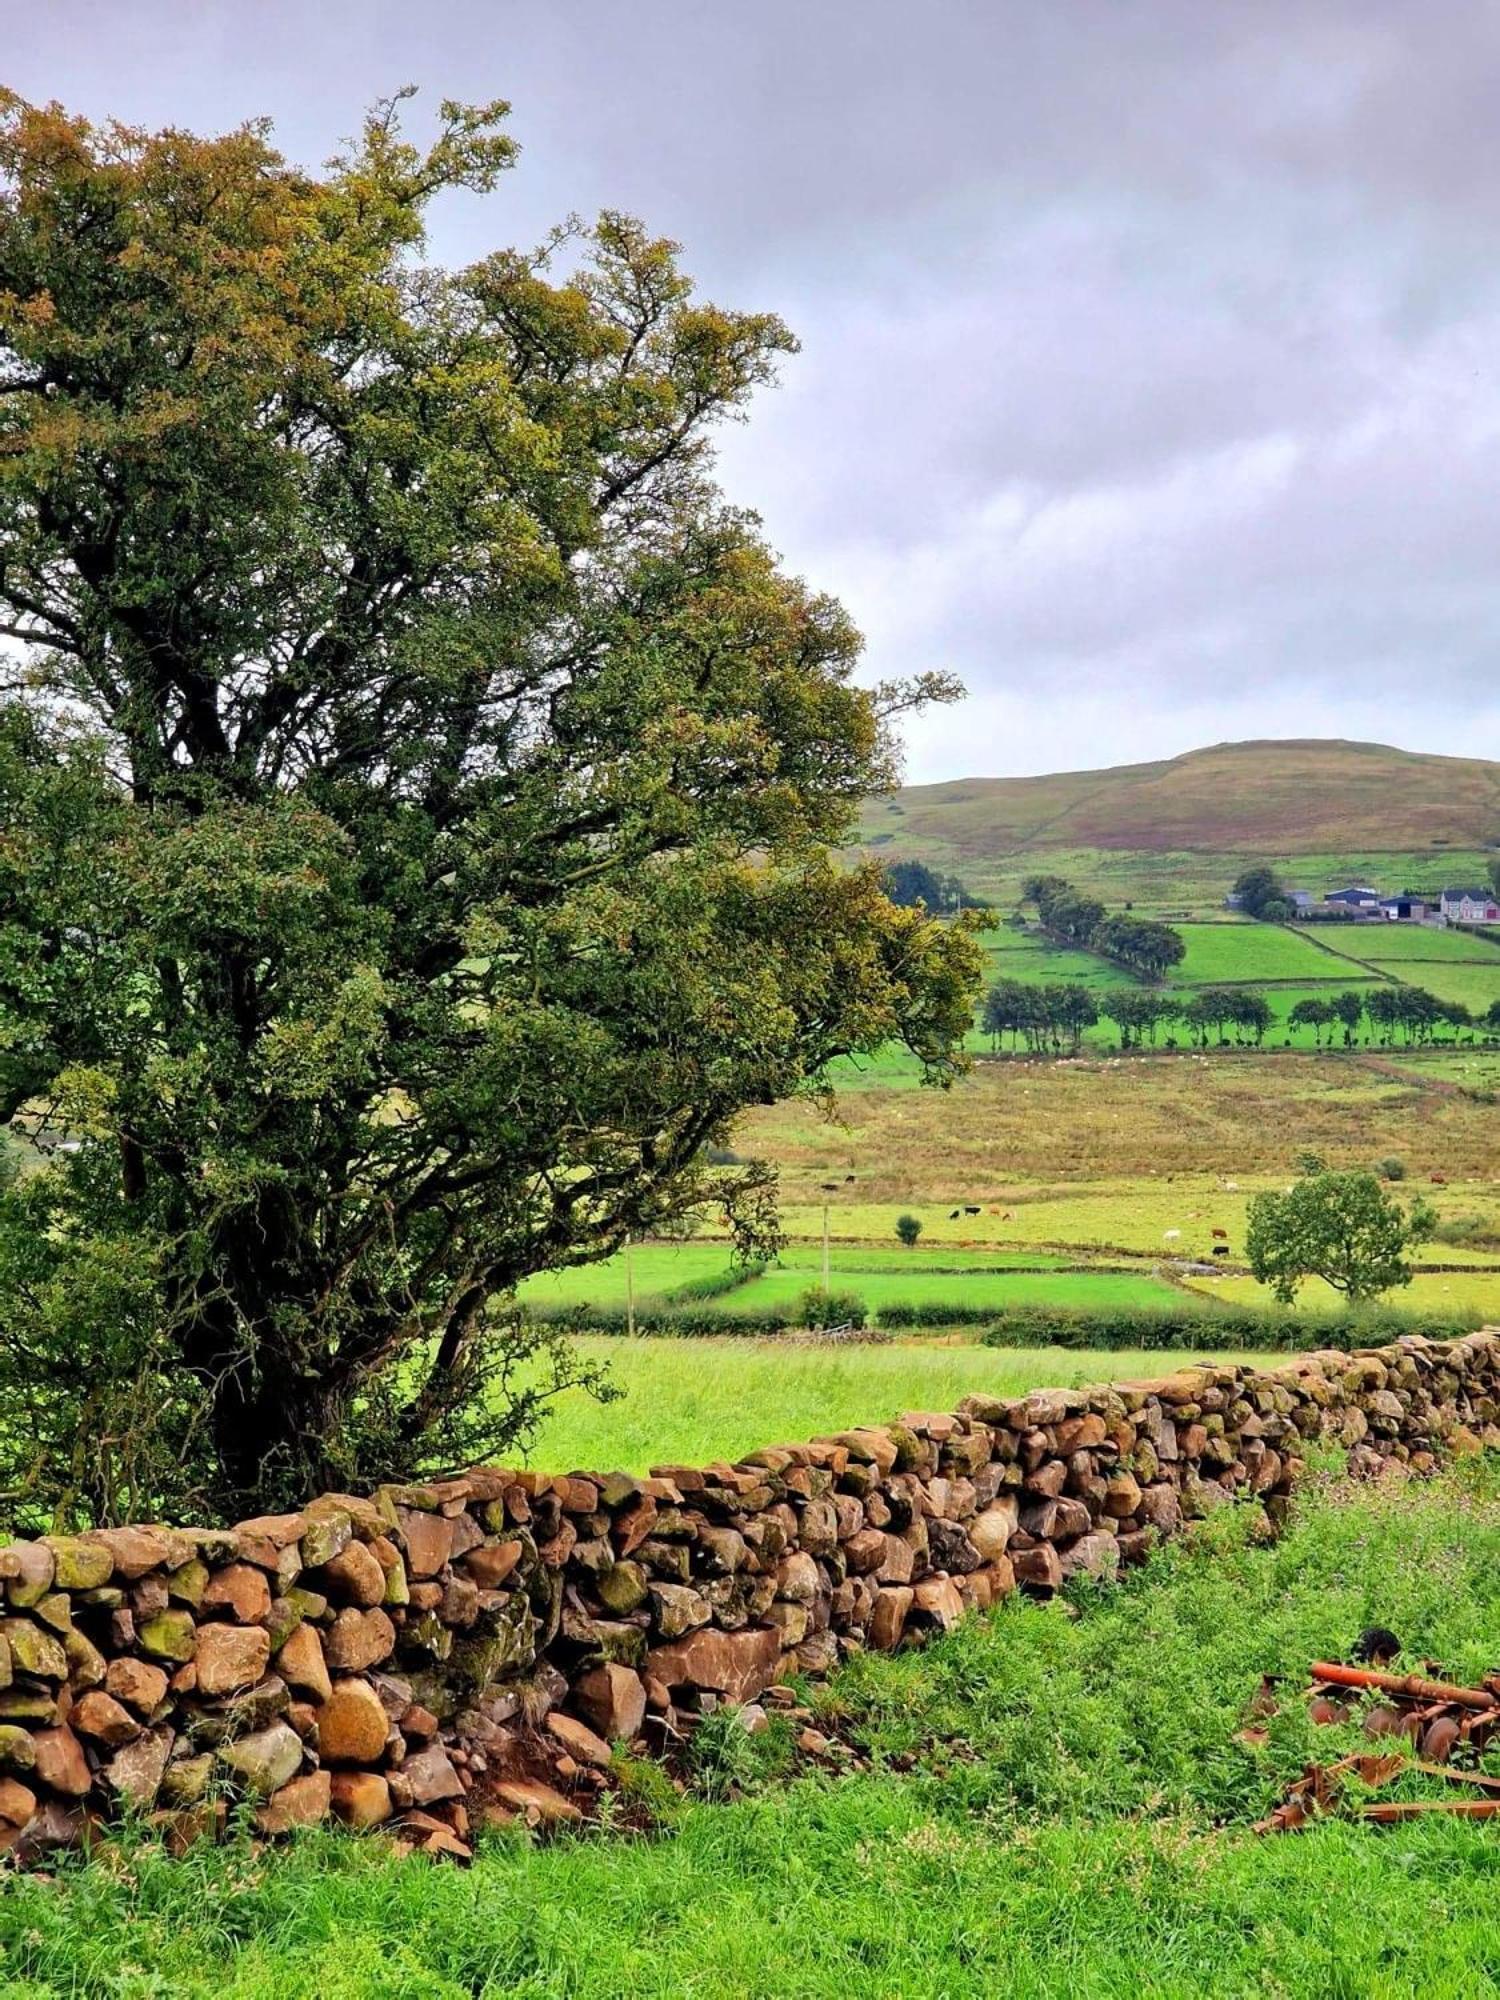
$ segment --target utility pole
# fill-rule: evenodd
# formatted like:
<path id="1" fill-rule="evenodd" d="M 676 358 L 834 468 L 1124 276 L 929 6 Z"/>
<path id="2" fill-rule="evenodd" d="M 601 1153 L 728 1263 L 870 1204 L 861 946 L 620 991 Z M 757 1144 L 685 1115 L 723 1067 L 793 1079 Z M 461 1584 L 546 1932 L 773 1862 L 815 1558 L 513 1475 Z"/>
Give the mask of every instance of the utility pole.
<path id="1" fill-rule="evenodd" d="M 837 1191 L 841 1183 L 832 1182 L 820 1184 L 823 1195 L 822 1214 L 822 1290 L 825 1301 L 829 1295 L 830 1289 L 830 1206 L 828 1198 L 831 1193 Z"/>
<path id="2" fill-rule="evenodd" d="M 635 1317 L 632 1252 L 632 1237 L 627 1233 L 624 1240 L 625 1274 L 627 1314 L 627 1335 L 633 1338 L 635 1333 Z"/>

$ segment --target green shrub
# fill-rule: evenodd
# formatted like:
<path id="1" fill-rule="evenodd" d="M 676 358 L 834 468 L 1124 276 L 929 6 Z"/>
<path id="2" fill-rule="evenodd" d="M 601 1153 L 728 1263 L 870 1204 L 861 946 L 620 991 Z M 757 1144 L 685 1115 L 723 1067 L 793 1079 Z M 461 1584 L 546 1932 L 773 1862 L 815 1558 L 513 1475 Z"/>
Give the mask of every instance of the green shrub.
<path id="1" fill-rule="evenodd" d="M 813 1286 L 804 1292 L 798 1305 L 797 1320 L 800 1325 L 810 1328 L 821 1328 L 846 1325 L 861 1328 L 867 1323 L 867 1308 L 864 1300 L 857 1293 L 834 1290 L 825 1292 L 821 1286 Z"/>
<path id="2" fill-rule="evenodd" d="M 751 1279 L 759 1276 L 764 1266 L 759 1264 L 732 1264 L 721 1270 L 688 1280 L 666 1291 L 662 1296 L 669 1305 L 687 1305 L 728 1295 L 746 1285 Z"/>
<path id="3" fill-rule="evenodd" d="M 1407 1170 L 1404 1161 L 1396 1156 L 1386 1156 L 1375 1163 L 1375 1171 L 1382 1179 L 1393 1182 L 1405 1180 Z"/>
<path id="4" fill-rule="evenodd" d="M 1017 1307 L 995 1322 L 982 1337 L 983 1345 L 1026 1348 L 1054 1345 L 1073 1349 L 1130 1348 L 1191 1352 L 1264 1351 L 1297 1352 L 1326 1347 L 1349 1349 L 1386 1344 L 1413 1332 L 1436 1338 L 1455 1338 L 1483 1324 L 1478 1312 L 1419 1313 L 1383 1307 L 1325 1315 L 1263 1309 L 1189 1306 L 1178 1309 L 1122 1309 L 1100 1314 L 1064 1308 Z"/>

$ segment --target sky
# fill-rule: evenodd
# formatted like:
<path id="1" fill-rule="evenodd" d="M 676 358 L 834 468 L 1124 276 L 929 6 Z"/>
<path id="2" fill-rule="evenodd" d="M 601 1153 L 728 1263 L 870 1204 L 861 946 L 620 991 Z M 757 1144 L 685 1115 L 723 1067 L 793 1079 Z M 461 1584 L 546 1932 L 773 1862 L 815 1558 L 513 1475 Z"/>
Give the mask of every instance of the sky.
<path id="1" fill-rule="evenodd" d="M 93 116 L 217 131 L 265 114 L 290 157 L 319 164 L 376 100 L 411 82 L 410 130 L 423 137 L 442 97 L 509 99 L 521 162 L 491 197 L 451 196 L 433 212 L 430 254 L 449 263 L 538 238 L 563 215 L 624 208 L 680 242 L 705 295 L 731 307 L 780 312 L 803 344 L 721 448 L 721 479 L 734 500 L 755 507 L 788 566 L 845 601 L 866 636 L 865 676 L 950 668 L 968 697 L 907 727 L 909 780 L 1100 767 L 1247 737 L 1348 737 L 1500 759 L 1500 59 L 1500 7 L 1470 0 L 722 0 L 0 0 L 0 83 Z"/>

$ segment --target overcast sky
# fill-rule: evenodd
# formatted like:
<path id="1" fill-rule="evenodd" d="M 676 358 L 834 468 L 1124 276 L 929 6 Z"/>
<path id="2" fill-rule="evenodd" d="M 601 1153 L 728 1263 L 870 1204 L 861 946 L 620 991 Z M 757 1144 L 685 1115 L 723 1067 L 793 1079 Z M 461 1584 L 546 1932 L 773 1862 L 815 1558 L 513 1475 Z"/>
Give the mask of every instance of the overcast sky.
<path id="1" fill-rule="evenodd" d="M 416 82 L 415 133 L 442 96 L 511 99 L 522 162 L 488 201 L 457 197 L 434 215 L 432 250 L 447 261 L 534 238 L 564 213 L 620 206 L 681 241 L 706 293 L 729 305 L 782 312 L 804 345 L 721 453 L 725 486 L 759 511 L 788 564 L 846 600 L 866 634 L 871 675 L 947 665 L 966 680 L 967 702 L 911 726 L 907 773 L 913 780 L 1108 765 L 1244 736 L 1349 736 L 1500 758 L 1500 114 L 1500 7 L 1475 0 L 610 0 L 0 0 L 0 82 L 91 114 L 216 130 L 267 113 L 290 156 L 319 163 L 378 96 Z"/>

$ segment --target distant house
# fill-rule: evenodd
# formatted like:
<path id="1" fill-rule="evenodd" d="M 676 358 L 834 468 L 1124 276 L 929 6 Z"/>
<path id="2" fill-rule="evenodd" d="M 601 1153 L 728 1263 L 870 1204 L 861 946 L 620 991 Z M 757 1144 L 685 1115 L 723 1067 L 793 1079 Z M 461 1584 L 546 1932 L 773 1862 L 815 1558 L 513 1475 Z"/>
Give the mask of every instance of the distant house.
<path id="1" fill-rule="evenodd" d="M 1500 922 L 1500 904 L 1492 892 L 1482 887 L 1445 889 L 1441 892 L 1440 911 L 1445 920 L 1452 922 L 1490 924 Z"/>
<path id="2" fill-rule="evenodd" d="M 1429 899 L 1404 892 L 1400 895 L 1382 899 L 1379 907 L 1382 915 L 1387 921 L 1398 922 L 1404 921 L 1423 922 L 1428 918 L 1430 911 Z"/>
<path id="3" fill-rule="evenodd" d="M 1299 889 L 1292 889 L 1287 891 L 1287 898 L 1299 913 L 1308 911 L 1313 907 L 1315 899 L 1310 891 Z"/>

